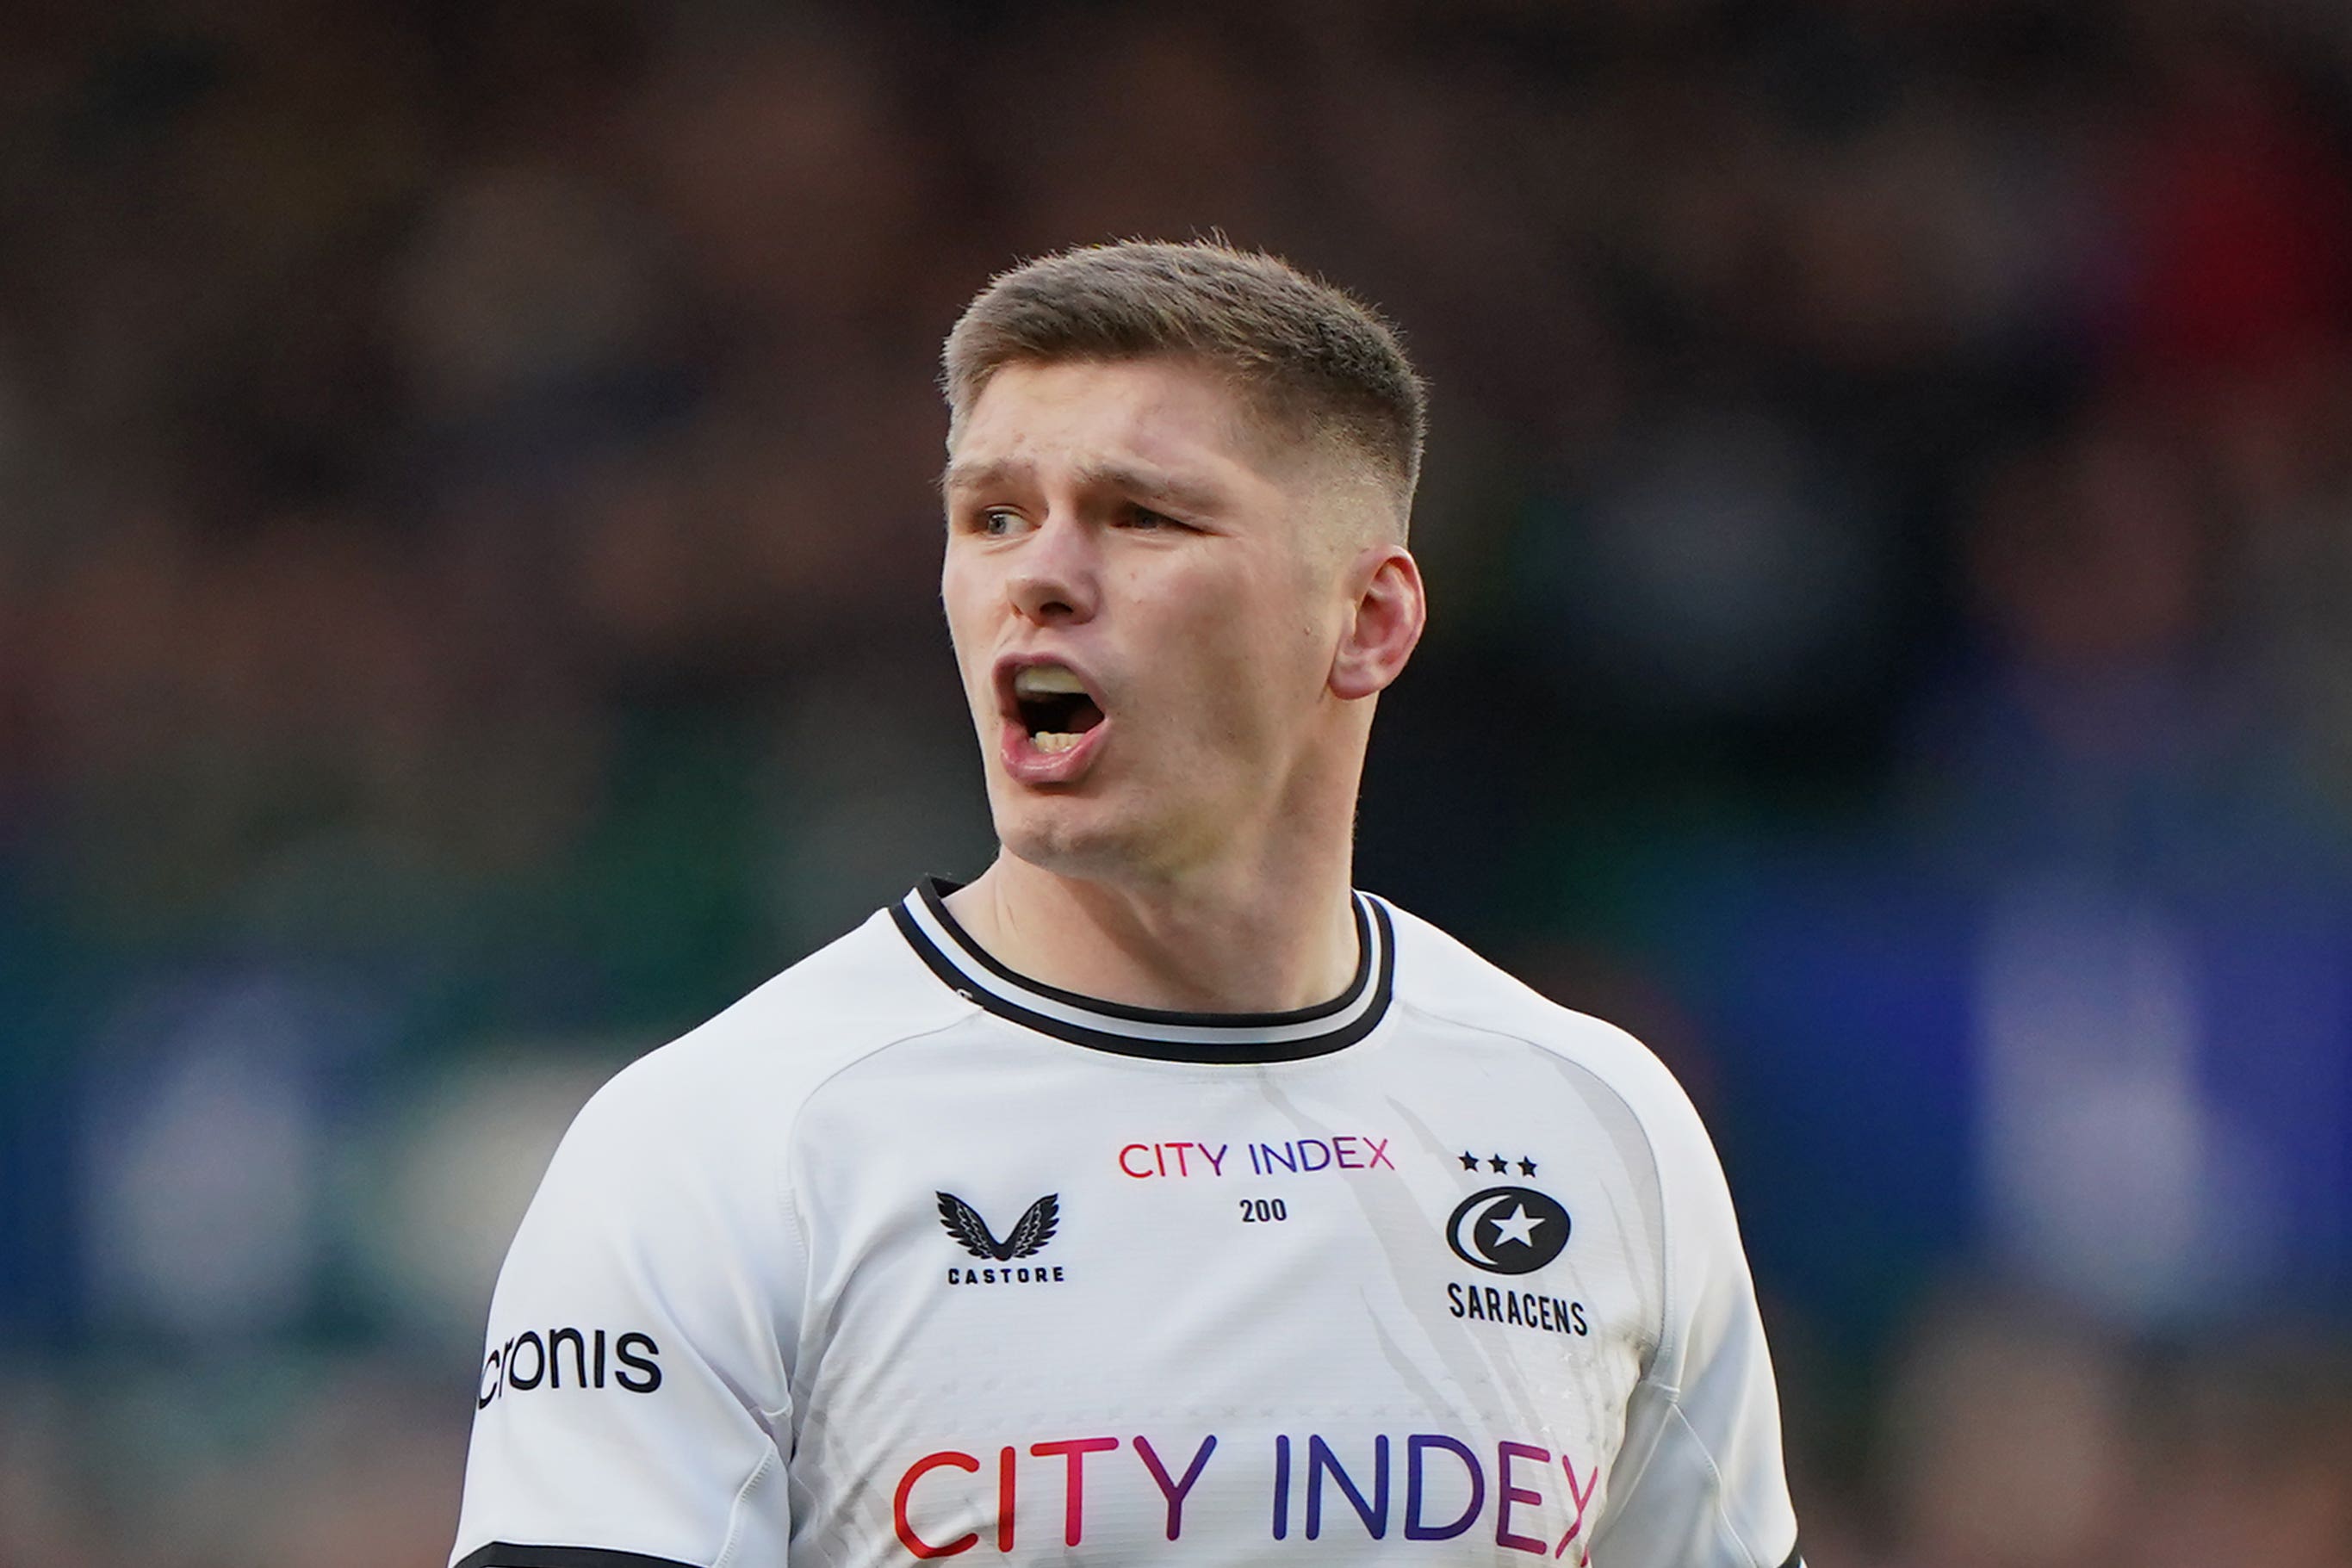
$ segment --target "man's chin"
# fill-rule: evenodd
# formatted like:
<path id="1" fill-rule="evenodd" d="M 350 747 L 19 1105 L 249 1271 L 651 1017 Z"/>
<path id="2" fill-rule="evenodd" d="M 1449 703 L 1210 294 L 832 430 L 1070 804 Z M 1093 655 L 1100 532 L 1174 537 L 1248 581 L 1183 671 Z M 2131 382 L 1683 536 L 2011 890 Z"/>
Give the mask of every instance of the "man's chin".
<path id="1" fill-rule="evenodd" d="M 1137 858 L 1127 837 L 1091 826 L 1029 820 L 1016 824 L 999 823 L 999 843 L 1007 853 L 1036 868 L 1064 876 L 1099 880 L 1130 866 Z"/>
<path id="2" fill-rule="evenodd" d="M 1104 801 L 1066 799 L 1020 800 L 1000 807 L 994 814 L 998 840 L 1005 852 L 1034 867 L 1061 876 L 1097 881 L 1119 881 L 1150 873 L 1160 857 L 1154 848 L 1160 837 L 1128 814 L 1106 810 Z"/>

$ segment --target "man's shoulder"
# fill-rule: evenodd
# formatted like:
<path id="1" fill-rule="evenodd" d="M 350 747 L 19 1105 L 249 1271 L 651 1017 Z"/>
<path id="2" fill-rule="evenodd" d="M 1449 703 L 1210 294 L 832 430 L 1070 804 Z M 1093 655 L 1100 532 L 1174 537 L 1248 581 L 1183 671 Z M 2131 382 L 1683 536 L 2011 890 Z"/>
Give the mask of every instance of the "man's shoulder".
<path id="1" fill-rule="evenodd" d="M 712 1129 L 738 1117 L 772 1131 L 824 1081 L 869 1055 L 952 1024 L 972 1011 L 971 1004 L 940 984 L 911 953 L 886 908 L 837 939 L 792 965 L 705 1022 L 632 1061 L 598 1091 L 582 1117 Z"/>
<path id="2" fill-rule="evenodd" d="M 1679 1132 L 1698 1130 L 1696 1111 L 1668 1068 L 1641 1040 L 1619 1026 L 1552 1000 L 1444 930 L 1383 900 L 1396 934 L 1397 967 L 1394 991 L 1396 1002 L 1422 1017 L 1518 1041 L 1583 1070 L 1622 1099 L 1655 1136 L 1668 1124 Z"/>

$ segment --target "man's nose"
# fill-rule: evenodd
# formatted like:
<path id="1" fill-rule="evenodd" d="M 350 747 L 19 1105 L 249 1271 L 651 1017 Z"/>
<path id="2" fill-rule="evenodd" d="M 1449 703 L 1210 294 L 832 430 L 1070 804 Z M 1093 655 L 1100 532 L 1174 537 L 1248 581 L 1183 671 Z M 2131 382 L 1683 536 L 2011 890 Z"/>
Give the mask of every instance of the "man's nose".
<path id="1" fill-rule="evenodd" d="M 1018 548 L 1007 582 L 1012 605 L 1023 617 L 1044 624 L 1090 620 L 1097 608 L 1098 563 L 1090 532 L 1080 521 L 1059 515 L 1049 516 Z"/>

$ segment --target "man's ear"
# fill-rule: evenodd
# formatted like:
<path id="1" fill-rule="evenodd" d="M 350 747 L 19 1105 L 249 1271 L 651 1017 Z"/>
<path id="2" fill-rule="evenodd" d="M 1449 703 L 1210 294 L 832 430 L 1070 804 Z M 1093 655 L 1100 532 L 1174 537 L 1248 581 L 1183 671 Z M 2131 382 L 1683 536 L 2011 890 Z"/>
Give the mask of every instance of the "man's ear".
<path id="1" fill-rule="evenodd" d="M 1349 566 L 1348 580 L 1353 597 L 1328 679 L 1329 690 L 1345 701 L 1372 696 L 1393 682 L 1410 659 L 1424 628 L 1426 609 L 1424 587 L 1415 559 L 1402 546 L 1384 543 L 1365 548 Z"/>

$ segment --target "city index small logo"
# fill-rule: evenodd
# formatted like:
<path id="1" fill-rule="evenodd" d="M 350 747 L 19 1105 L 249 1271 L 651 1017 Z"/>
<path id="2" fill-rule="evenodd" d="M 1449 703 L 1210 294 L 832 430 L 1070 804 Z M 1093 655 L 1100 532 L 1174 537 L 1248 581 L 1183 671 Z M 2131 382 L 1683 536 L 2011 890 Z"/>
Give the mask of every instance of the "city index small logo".
<path id="1" fill-rule="evenodd" d="M 1260 1177 L 1397 1169 L 1388 1149 L 1392 1138 L 1341 1134 L 1324 1138 L 1306 1137 L 1274 1142 L 1248 1141 L 1237 1146 L 1228 1142 L 1181 1140 L 1125 1143 L 1114 1155 L 1119 1171 L 1129 1178 L 1222 1178 L 1230 1163 L 1238 1176 L 1244 1171 Z"/>
<path id="2" fill-rule="evenodd" d="M 1058 1194 L 1049 1194 L 1035 1200 L 1014 1224 L 1005 1239 L 999 1241 L 977 1208 L 955 1195 L 941 1190 L 936 1193 L 940 1224 L 950 1238 L 972 1257 L 1001 1266 L 1034 1256 L 1054 1239 L 1059 1223 Z M 951 1284 L 1062 1283 L 1065 1275 L 1060 1266 L 1038 1265 L 1021 1267 L 950 1268 L 946 1281 Z"/>

